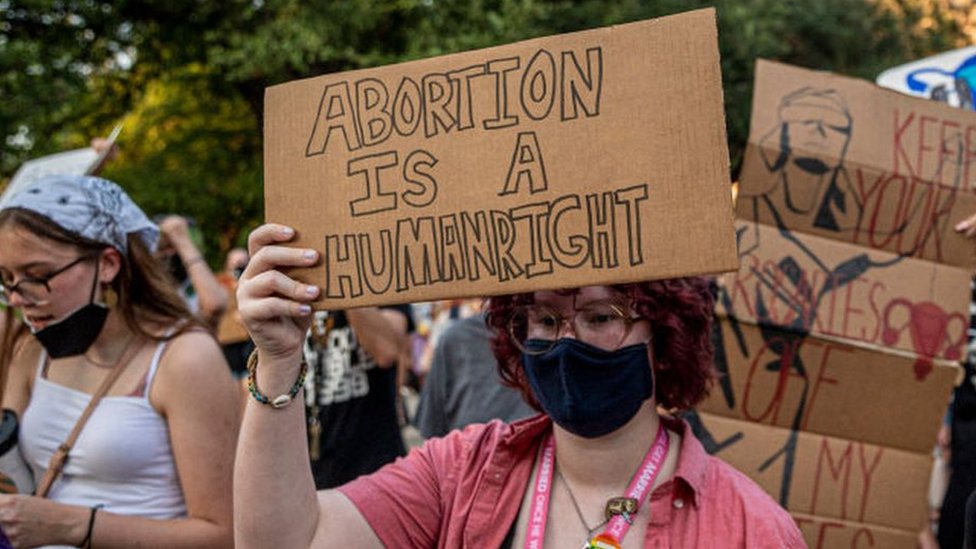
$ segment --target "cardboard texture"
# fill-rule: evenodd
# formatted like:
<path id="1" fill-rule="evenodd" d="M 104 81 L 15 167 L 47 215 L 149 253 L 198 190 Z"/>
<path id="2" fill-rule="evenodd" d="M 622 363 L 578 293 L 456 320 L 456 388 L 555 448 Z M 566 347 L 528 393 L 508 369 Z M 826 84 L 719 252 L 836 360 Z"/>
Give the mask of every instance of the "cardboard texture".
<path id="1" fill-rule="evenodd" d="M 918 375 L 917 358 L 909 353 L 888 353 L 835 338 L 816 337 L 769 326 L 758 326 L 731 318 L 719 317 L 716 329 L 722 332 L 716 346 L 716 366 L 721 375 L 708 398 L 697 408 L 704 412 L 774 426 L 853 440 L 921 453 L 930 453 L 935 441 L 935 433 L 945 413 L 947 398 L 960 371 L 952 362 L 932 361 L 924 377 Z"/>
<path id="2" fill-rule="evenodd" d="M 539 39 L 436 58 L 297 81 L 268 88 L 265 100 L 265 199 L 267 220 L 298 228 L 297 244 L 321 251 L 321 266 L 295 273 L 297 277 L 325 289 L 318 307 L 337 308 L 518 292 L 719 272 L 736 268 L 726 140 L 714 9 L 708 9 L 659 19 Z"/>
<path id="3" fill-rule="evenodd" d="M 798 525 L 810 549 L 844 548 L 857 549 L 879 548 L 890 549 L 917 549 L 917 532 L 875 526 L 796 513 L 791 513 Z"/>
<path id="4" fill-rule="evenodd" d="M 954 230 L 954 224 L 976 211 L 976 115 L 891 92 L 859 80 L 762 61 L 757 66 L 750 135 L 739 183 L 736 229 L 741 269 L 719 278 L 718 321 L 714 338 L 720 380 L 700 409 L 698 433 L 709 450 L 750 476 L 796 517 L 809 547 L 914 547 L 916 533 L 925 524 L 932 447 L 965 351 L 974 245 Z"/>
<path id="5" fill-rule="evenodd" d="M 228 298 L 227 312 L 222 315 L 217 327 L 216 336 L 218 342 L 222 345 L 247 341 L 250 336 L 243 324 L 238 309 L 235 291 L 228 291 L 229 300 Z"/>
<path id="6" fill-rule="evenodd" d="M 971 272 L 959 268 L 887 253 L 833 240 L 739 220 L 736 224 L 740 246 L 741 267 L 738 272 L 722 276 L 729 298 L 723 304 L 729 315 L 749 322 L 785 326 L 819 335 L 852 339 L 884 348 L 903 349 L 923 356 L 959 360 L 965 351 Z"/>
<path id="7" fill-rule="evenodd" d="M 789 430 L 700 413 L 696 426 L 707 450 L 749 476 L 791 512 L 831 519 L 918 532 L 927 518 L 926 491 L 932 462 L 929 456 L 851 440 Z"/>
<path id="8" fill-rule="evenodd" d="M 969 269 L 973 261 L 973 246 L 952 227 L 976 210 L 976 113 L 882 89 L 870 82 L 760 60 L 757 64 L 750 135 L 742 169 L 736 217 L 878 249 Z"/>

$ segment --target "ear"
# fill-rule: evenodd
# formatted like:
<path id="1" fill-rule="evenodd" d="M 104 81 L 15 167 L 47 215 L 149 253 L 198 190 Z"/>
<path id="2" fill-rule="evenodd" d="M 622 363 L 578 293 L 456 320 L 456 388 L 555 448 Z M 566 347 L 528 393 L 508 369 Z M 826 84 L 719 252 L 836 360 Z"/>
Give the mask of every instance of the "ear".
<path id="1" fill-rule="evenodd" d="M 113 247 L 107 247 L 102 250 L 99 259 L 99 282 L 105 284 L 110 283 L 115 280 L 122 267 L 122 260 L 121 253 Z"/>

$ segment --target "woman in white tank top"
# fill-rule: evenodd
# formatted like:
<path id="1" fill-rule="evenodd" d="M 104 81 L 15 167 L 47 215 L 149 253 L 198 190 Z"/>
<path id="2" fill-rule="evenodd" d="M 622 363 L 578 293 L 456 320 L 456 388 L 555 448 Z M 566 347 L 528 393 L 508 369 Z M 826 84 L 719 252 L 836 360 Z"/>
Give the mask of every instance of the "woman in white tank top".
<path id="1" fill-rule="evenodd" d="M 37 482 L 44 476 L 53 454 L 66 438 L 103 380 L 119 368 L 120 375 L 92 412 L 46 499 L 26 494 L 0 495 L 0 527 L 15 546 L 120 547 L 233 547 L 231 484 L 237 429 L 238 395 L 220 349 L 210 334 L 199 328 L 152 254 L 159 231 L 116 184 L 95 177 L 55 176 L 25 187 L 0 203 L 0 301 L 7 305 L 7 327 L 12 325 L 11 310 L 16 310 L 35 335 L 14 348 L 8 338 L 0 338 L 0 364 L 11 364 L 3 404 L 20 416 L 20 448 Z"/>

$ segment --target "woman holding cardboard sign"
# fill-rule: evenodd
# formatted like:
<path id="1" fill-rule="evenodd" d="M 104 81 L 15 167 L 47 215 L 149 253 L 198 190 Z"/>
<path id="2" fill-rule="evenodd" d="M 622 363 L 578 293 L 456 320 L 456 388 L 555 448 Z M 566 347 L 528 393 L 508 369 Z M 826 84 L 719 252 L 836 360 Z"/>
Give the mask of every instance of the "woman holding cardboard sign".
<path id="1" fill-rule="evenodd" d="M 4 403 L 21 417 L 19 444 L 37 483 L 36 494 L 0 495 L 0 528 L 16 547 L 59 546 L 94 547 L 229 547 L 232 543 L 230 474 L 237 428 L 237 392 L 215 340 L 197 325 L 151 253 L 160 231 L 116 184 L 95 177 L 53 176 L 29 184 L 0 203 L 0 299 L 29 326 L 34 336 L 15 349 L 0 348 L 1 357 L 12 356 Z"/>
<path id="2" fill-rule="evenodd" d="M 508 425 L 495 421 L 431 440 L 405 458 L 332 491 L 315 492 L 309 470 L 303 408 L 292 403 L 302 389 L 305 370 L 300 350 L 318 288 L 296 282 L 278 269 L 312 266 L 319 260 L 315 251 L 286 247 L 296 232 L 289 228 L 269 223 L 250 234 L 251 261 L 242 277 L 238 293 L 240 311 L 259 351 L 250 365 L 252 399 L 247 403 L 235 476 L 236 541 L 239 547 L 619 547 L 669 546 L 804 547 L 795 523 L 775 502 L 747 478 L 705 452 L 684 421 L 659 414 L 656 407 L 685 408 L 703 398 L 712 375 L 709 339 L 712 300 L 703 279 L 685 279 L 491 297 L 488 308 L 501 375 L 544 414 Z"/>

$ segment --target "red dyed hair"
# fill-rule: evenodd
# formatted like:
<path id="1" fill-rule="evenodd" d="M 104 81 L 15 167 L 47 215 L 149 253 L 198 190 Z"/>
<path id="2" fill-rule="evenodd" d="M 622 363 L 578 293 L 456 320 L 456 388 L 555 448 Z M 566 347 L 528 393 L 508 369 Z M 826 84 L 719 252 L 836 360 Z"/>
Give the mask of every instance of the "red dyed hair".
<path id="1" fill-rule="evenodd" d="M 708 279 L 701 277 L 691 277 L 611 286 L 630 301 L 633 311 L 650 322 L 652 360 L 655 377 L 655 399 L 658 404 L 668 409 L 686 409 L 695 405 L 707 395 L 715 375 L 711 337 L 714 301 Z M 507 330 L 508 319 L 516 307 L 534 302 L 532 292 L 492 297 L 486 300 L 488 323 L 495 331 L 492 347 L 503 383 L 520 390 L 527 403 L 540 410 L 521 366 L 521 353 L 512 340 Z"/>

